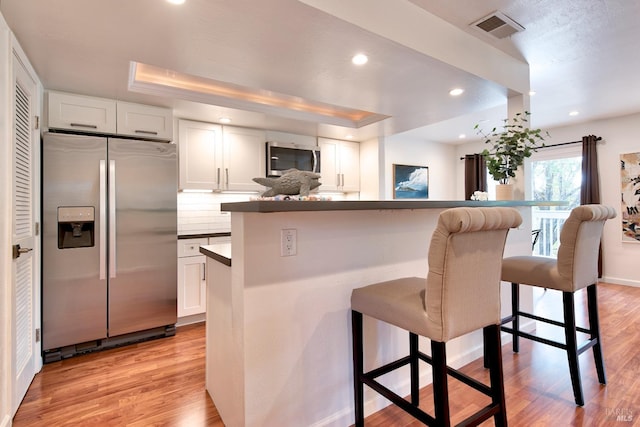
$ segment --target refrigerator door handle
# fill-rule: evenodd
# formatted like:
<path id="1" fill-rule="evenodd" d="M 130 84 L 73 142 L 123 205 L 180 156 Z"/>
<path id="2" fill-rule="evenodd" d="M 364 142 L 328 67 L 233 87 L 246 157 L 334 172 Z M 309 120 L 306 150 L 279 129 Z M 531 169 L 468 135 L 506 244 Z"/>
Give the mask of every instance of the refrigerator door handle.
<path id="1" fill-rule="evenodd" d="M 106 165 L 105 160 L 100 160 L 100 196 L 99 201 L 100 205 L 99 214 L 100 226 L 99 233 L 100 243 L 99 254 L 100 258 L 99 265 L 100 263 L 99 280 L 106 280 L 106 248 L 107 244 L 106 237 L 106 231 L 107 227 L 106 222 Z"/>
<path id="2" fill-rule="evenodd" d="M 116 183 L 115 160 L 110 160 L 109 163 L 109 278 L 116 278 Z"/>

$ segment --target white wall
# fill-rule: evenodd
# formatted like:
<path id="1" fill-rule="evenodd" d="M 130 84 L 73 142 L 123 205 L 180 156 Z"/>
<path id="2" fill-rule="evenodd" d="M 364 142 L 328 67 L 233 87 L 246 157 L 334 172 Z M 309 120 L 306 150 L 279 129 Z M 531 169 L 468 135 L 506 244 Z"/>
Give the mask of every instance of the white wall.
<path id="1" fill-rule="evenodd" d="M 360 200 L 379 200 L 384 199 L 384 151 L 384 138 L 376 138 L 360 143 Z"/>
<path id="2" fill-rule="evenodd" d="M 451 200 L 460 199 L 456 194 L 456 179 L 452 172 L 456 170 L 456 147 L 453 145 L 406 138 L 397 135 L 385 138 L 384 151 L 384 199 L 393 199 L 393 164 L 428 166 L 429 170 L 429 200 Z"/>
<path id="3" fill-rule="evenodd" d="M 598 160 L 600 179 L 601 202 L 618 210 L 618 217 L 606 223 L 603 238 L 603 280 L 607 282 L 635 286 L 640 286 L 640 270 L 636 268 L 635 263 L 640 257 L 640 243 L 622 243 L 621 237 L 620 154 L 632 152 L 640 152 L 640 112 L 630 115 L 575 124 L 575 125 L 547 129 L 550 135 L 546 142 L 548 145 L 580 140 L 584 136 L 591 134 L 602 137 L 598 147 Z M 456 146 L 456 159 L 463 155 L 482 151 L 484 144 L 478 141 Z M 456 166 L 457 176 L 455 192 L 456 198 L 461 199 L 464 193 L 464 171 L 463 162 L 459 161 Z M 521 187 L 524 181 L 521 177 L 518 182 Z"/>

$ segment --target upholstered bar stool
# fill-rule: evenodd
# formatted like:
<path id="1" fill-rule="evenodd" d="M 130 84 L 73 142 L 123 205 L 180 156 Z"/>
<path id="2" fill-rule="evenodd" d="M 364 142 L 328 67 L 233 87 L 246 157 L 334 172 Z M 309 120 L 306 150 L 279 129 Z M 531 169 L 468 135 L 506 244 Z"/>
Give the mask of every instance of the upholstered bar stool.
<path id="1" fill-rule="evenodd" d="M 574 396 L 577 405 L 584 406 L 584 401 L 579 370 L 578 356 L 592 347 L 599 382 L 606 385 L 606 377 L 601 344 L 598 316 L 596 284 L 598 280 L 598 256 L 601 238 L 605 221 L 616 216 L 615 209 L 601 205 L 582 205 L 572 210 L 561 231 L 557 259 L 537 256 L 521 256 L 504 258 L 502 266 L 502 280 L 512 283 L 512 314 L 502 320 L 502 325 L 512 322 L 512 328 L 502 326 L 502 330 L 513 334 L 513 352 L 519 352 L 519 336 L 563 349 L 567 354 Z M 563 322 L 537 316 L 519 310 L 519 284 L 523 284 L 561 291 L 563 295 Z M 564 328 L 565 344 L 520 331 L 520 316 Z M 574 296 L 575 292 L 586 287 L 587 289 L 589 328 L 576 327 Z M 577 342 L 577 332 L 587 334 L 590 338 L 578 347 Z"/>
<path id="2" fill-rule="evenodd" d="M 453 208 L 442 212 L 432 236 L 428 253 L 428 278 L 404 278 L 370 285 L 352 291 L 351 302 L 356 426 L 364 426 L 364 383 L 427 425 L 450 426 L 447 374 L 478 390 L 491 398 L 491 403 L 463 421 L 460 425 L 477 425 L 493 416 L 497 426 L 507 426 L 502 369 L 500 330 L 500 271 L 506 237 L 509 229 L 520 225 L 522 218 L 515 209 L 501 207 Z M 363 314 L 409 331 L 409 355 L 365 373 L 363 367 Z M 485 344 L 491 360 L 489 386 L 447 366 L 445 344 L 455 338 L 479 329 L 483 329 Z M 411 395 L 409 402 L 378 382 L 375 378 L 406 365 L 410 365 Z M 432 366 L 435 415 L 429 415 L 419 407 L 419 360 L 423 360 Z M 431 357 L 418 350 L 418 335 L 431 339 Z"/>

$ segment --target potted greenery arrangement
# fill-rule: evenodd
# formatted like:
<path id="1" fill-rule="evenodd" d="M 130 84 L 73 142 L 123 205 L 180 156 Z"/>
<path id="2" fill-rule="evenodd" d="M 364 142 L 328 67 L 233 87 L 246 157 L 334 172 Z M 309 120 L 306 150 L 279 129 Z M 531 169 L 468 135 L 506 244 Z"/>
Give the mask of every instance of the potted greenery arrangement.
<path id="1" fill-rule="evenodd" d="M 526 111 L 522 113 L 517 113 L 513 119 L 503 119 L 504 124 L 501 132 L 494 127 L 490 133 L 486 133 L 476 124 L 474 128 L 478 134 L 484 138 L 486 144 L 490 144 L 491 148 L 483 150 L 482 155 L 486 158 L 488 172 L 499 184 L 496 190 L 496 200 L 509 200 L 513 198 L 513 186 L 510 182 L 510 178 L 514 177 L 518 168 L 524 163 L 524 159 L 530 157 L 534 151 L 544 146 L 544 138 L 542 129 L 530 129 L 527 125 L 530 113 Z M 548 131 L 543 133 L 548 137 Z"/>

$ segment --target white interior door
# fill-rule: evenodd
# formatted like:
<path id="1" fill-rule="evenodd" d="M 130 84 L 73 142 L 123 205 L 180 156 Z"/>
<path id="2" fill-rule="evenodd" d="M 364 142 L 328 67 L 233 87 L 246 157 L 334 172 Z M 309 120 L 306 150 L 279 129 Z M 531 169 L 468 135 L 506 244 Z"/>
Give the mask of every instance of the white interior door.
<path id="1" fill-rule="evenodd" d="M 13 157 L 12 218 L 12 240 L 13 250 L 12 275 L 12 323 L 13 327 L 12 342 L 13 355 L 12 362 L 13 389 L 12 394 L 12 413 L 15 413 L 40 365 L 36 329 L 38 328 L 36 315 L 37 275 L 37 240 L 35 236 L 36 200 L 36 190 L 35 185 L 37 142 L 35 111 L 37 103 L 37 84 L 26 70 L 18 57 L 14 56 L 13 67 L 13 122 L 12 135 Z"/>

